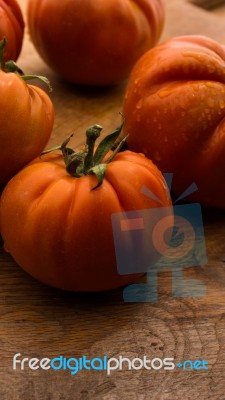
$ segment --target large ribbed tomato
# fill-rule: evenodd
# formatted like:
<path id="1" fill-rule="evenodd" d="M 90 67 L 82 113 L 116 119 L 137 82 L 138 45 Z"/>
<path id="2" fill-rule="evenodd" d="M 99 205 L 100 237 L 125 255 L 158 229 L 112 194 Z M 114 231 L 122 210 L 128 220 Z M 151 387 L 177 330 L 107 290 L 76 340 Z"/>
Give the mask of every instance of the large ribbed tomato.
<path id="1" fill-rule="evenodd" d="M 0 219 L 2 235 L 6 248 L 22 268 L 40 281 L 62 289 L 78 291 L 102 291 L 115 288 L 132 282 L 137 275 L 118 275 L 111 219 L 113 213 L 162 207 L 171 214 L 170 207 L 171 203 L 163 176 L 155 165 L 143 155 L 127 151 L 117 154 L 113 160 L 107 164 L 103 162 L 94 166 L 90 154 L 85 156 L 85 162 L 80 164 L 83 153 L 73 154 L 64 150 L 64 157 L 59 153 L 46 154 L 40 158 L 35 160 L 11 179 L 2 193 Z M 159 201 L 142 193 L 143 186 L 149 187 Z M 151 247 L 151 237 L 146 245 Z M 98 185 L 94 171 L 100 180 Z M 94 159 L 100 161 L 99 154 Z"/>
<path id="2" fill-rule="evenodd" d="M 61 1 L 51 0 L 29 0 L 27 16 L 30 34 L 36 49 L 50 67 L 67 80 L 80 84 L 103 85 L 115 84 L 127 78 L 132 66 L 140 56 L 157 42 L 162 30 L 164 19 L 164 11 L 162 0 L 65 0 Z M 50 21 L 52 28 L 48 25 Z"/>
<path id="3" fill-rule="evenodd" d="M 4 56 L 5 60 L 16 60 L 20 53 L 22 45 L 23 40 L 24 28 L 24 23 L 22 13 L 19 5 L 17 0 L 0 0 L 0 40 L 4 38 L 7 40 L 7 44 L 5 54 Z"/>
<path id="4" fill-rule="evenodd" d="M 26 83 L 26 76 L 17 74 L 18 69 L 14 64 L 9 66 L 6 62 L 5 69 L 9 68 L 13 70 L 15 67 L 15 72 L 6 72 L 0 68 L 0 162 L 0 185 L 5 183 L 26 164 L 38 156 L 48 142 L 53 127 L 54 117 L 54 112 L 53 105 L 47 93 L 39 87 Z M 0 41 L 0 48 L 4 47 L 4 41 Z M 2 67 L 1 58 L 0 63 Z"/>
<path id="5" fill-rule="evenodd" d="M 186 36 L 173 38 L 157 46 L 145 54 L 136 64 L 131 75 L 126 93 L 123 112 L 125 117 L 124 133 L 129 134 L 128 141 L 128 148 L 134 151 L 142 152 L 154 161 L 161 171 L 174 173 L 173 188 L 177 195 L 181 194 L 194 180 L 199 189 L 190 199 L 198 201 L 207 206 L 225 208 L 225 187 L 220 183 L 224 181 L 225 159 L 225 47 L 205 36 Z"/>

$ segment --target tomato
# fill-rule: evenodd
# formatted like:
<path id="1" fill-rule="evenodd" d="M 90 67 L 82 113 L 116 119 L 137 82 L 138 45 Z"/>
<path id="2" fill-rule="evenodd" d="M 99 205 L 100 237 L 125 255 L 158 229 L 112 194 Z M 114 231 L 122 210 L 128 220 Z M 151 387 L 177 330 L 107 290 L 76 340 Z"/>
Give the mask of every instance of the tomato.
<path id="1" fill-rule="evenodd" d="M 21 10 L 19 5 L 16 0 L 0 0 L 0 40 L 6 37 L 7 43 L 5 54 L 5 60 L 16 60 L 20 53 L 22 46 L 24 31 L 24 22 Z"/>
<path id="2" fill-rule="evenodd" d="M 53 105 L 48 95 L 40 87 L 25 83 L 26 76 L 21 76 L 17 73 L 7 72 L 0 70 L 0 166 L 0 185 L 5 183 L 26 164 L 39 155 L 46 145 L 52 131 L 54 119 L 54 112 Z M 0 46 L 5 46 L 1 41 Z"/>
<path id="3" fill-rule="evenodd" d="M 61 1 L 49 0 L 28 0 L 27 17 L 30 35 L 37 50 L 46 63 L 61 76 L 67 80 L 78 84 L 99 85 L 110 85 L 115 84 L 126 79 L 133 65 L 139 57 L 156 43 L 160 36 L 164 22 L 164 8 L 161 0 L 109 0 L 105 1 L 99 0 L 65 0 Z M 49 29 L 49 20 L 54 30 Z"/>
<path id="4" fill-rule="evenodd" d="M 134 280 L 138 274 L 118 275 L 116 261 L 111 218 L 113 213 L 122 212 L 126 210 L 137 210 L 164 207 L 171 216 L 170 207 L 171 203 L 163 176 L 155 165 L 143 155 L 128 151 L 119 153 L 108 163 L 99 163 L 90 169 L 90 155 L 85 156 L 89 163 L 85 162 L 81 165 L 87 167 L 87 173 L 83 173 L 79 163 L 83 153 L 72 155 L 72 162 L 68 162 L 69 151 L 64 151 L 64 157 L 57 152 L 46 154 L 32 162 L 11 179 L 2 193 L 0 220 L 2 235 L 5 246 L 20 266 L 38 280 L 55 287 L 68 290 L 88 292 L 103 291 L 122 286 Z M 147 196 L 141 192 L 142 186 L 147 186 L 159 200 Z M 101 168 L 105 168 L 104 179 Z M 97 183 L 96 176 L 101 171 Z M 64 164 L 67 159 L 67 168 Z"/>
<path id="5" fill-rule="evenodd" d="M 173 189 L 176 195 L 180 195 L 193 181 L 197 184 L 198 190 L 186 200 L 197 201 L 206 206 L 212 207 L 225 208 L 225 187 L 222 183 L 224 179 L 225 153 L 225 47 L 209 38 L 202 36 L 191 35 L 172 38 L 146 53 L 136 64 L 131 74 L 125 97 L 123 111 L 125 119 L 124 134 L 129 134 L 128 141 L 128 148 L 134 151 L 141 152 L 154 161 L 161 171 L 173 173 Z"/>

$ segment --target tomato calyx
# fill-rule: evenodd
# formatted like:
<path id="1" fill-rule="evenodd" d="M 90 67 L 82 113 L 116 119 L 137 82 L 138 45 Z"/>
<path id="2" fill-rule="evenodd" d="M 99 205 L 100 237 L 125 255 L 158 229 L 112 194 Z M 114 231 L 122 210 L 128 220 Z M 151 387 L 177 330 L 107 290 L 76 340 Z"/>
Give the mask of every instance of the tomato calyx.
<path id="1" fill-rule="evenodd" d="M 100 186 L 103 182 L 107 167 L 108 164 L 113 160 L 124 144 L 127 138 L 125 136 L 120 142 L 116 143 L 123 127 L 124 121 L 122 121 L 121 125 L 103 139 L 99 144 L 95 151 L 95 141 L 98 139 L 103 128 L 99 125 L 96 124 L 89 127 L 86 131 L 86 144 L 84 150 L 75 151 L 68 147 L 67 146 L 70 140 L 73 135 L 66 139 L 61 145 L 48 150 L 43 151 L 41 154 L 46 154 L 59 149 L 62 153 L 66 167 L 67 172 L 74 177 L 81 177 L 93 174 L 96 176 L 98 182 L 96 186 L 91 189 L 93 190 Z M 113 147 L 114 145 L 115 147 L 111 154 L 107 158 L 107 154 Z"/>
<path id="2" fill-rule="evenodd" d="M 0 68 L 3 72 L 8 73 L 13 73 L 17 74 L 25 81 L 36 79 L 38 79 L 48 85 L 49 91 L 53 91 L 52 90 L 49 80 L 46 77 L 37 75 L 26 75 L 17 65 L 13 60 L 10 60 L 6 62 L 3 61 L 4 53 L 7 42 L 5 38 L 3 38 L 0 42 Z"/>

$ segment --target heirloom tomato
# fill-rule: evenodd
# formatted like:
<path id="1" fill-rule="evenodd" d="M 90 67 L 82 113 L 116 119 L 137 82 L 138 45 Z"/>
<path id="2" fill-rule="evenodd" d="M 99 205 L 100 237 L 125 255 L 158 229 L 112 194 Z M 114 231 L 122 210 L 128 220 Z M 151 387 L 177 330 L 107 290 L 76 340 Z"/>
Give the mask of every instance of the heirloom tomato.
<path id="1" fill-rule="evenodd" d="M 51 0 L 28 0 L 27 16 L 29 31 L 33 42 L 37 50 L 46 63 L 61 76 L 67 80 L 78 84 L 97 85 L 112 85 L 126 79 L 133 65 L 139 57 L 156 43 L 160 36 L 164 21 L 164 8 L 161 0 L 65 0 L 61 1 Z M 50 29 L 49 20 L 54 28 Z"/>
<path id="2" fill-rule="evenodd" d="M 225 208 L 225 186 L 221 185 L 224 179 L 225 161 L 225 47 L 206 36 L 191 36 L 174 37 L 160 44 L 148 52 L 137 62 L 132 71 L 126 92 L 123 111 L 125 119 L 124 133 L 129 134 L 128 141 L 128 148 L 134 151 L 141 152 L 153 160 L 162 172 L 168 172 L 173 173 L 173 190 L 178 196 L 194 181 L 199 189 L 188 199 L 212 207 Z"/>
<path id="3" fill-rule="evenodd" d="M 10 62 L 4 63 L 0 60 L 0 94 L 0 185 L 5 183 L 26 164 L 39 155 L 47 143 L 53 127 L 54 115 L 54 111 L 52 103 L 48 95 L 40 88 L 26 83 L 26 79 L 31 79 L 36 77 L 24 75 L 14 63 Z M 5 41 L 0 41 L 0 59 L 4 48 Z M 42 76 L 38 78 L 45 80 Z"/>
<path id="4" fill-rule="evenodd" d="M 109 290 L 132 282 L 139 274 L 120 275 L 117 271 L 117 267 L 111 218 L 113 213 L 121 213 L 130 210 L 138 210 L 162 207 L 170 219 L 171 213 L 171 203 L 163 176 L 155 165 L 143 155 L 128 151 L 117 153 L 118 148 L 113 152 L 109 152 L 109 147 L 104 138 L 93 155 L 94 142 L 101 129 L 100 125 L 95 125 L 87 130 L 87 151 L 74 152 L 63 145 L 61 147 L 63 155 L 56 152 L 49 154 L 45 154 L 35 160 L 14 176 L 6 186 L 2 194 L 0 218 L 2 235 L 6 248 L 22 268 L 38 280 L 55 287 L 67 290 L 90 292 Z M 141 191 L 142 187 L 146 186 L 155 194 L 149 197 Z M 151 245 L 151 237 L 147 242 L 148 250 Z M 126 245 L 132 246 L 131 236 Z M 107 139 L 112 142 L 112 133 Z M 139 221 L 134 220 L 134 224 Z"/>
<path id="5" fill-rule="evenodd" d="M 1 41 L 4 37 L 7 41 L 7 43 L 5 52 L 4 57 L 5 60 L 12 60 L 10 59 L 16 60 L 20 53 L 22 45 L 24 32 L 24 22 L 21 10 L 19 5 L 16 0 L 0 0 L 0 39 Z"/>

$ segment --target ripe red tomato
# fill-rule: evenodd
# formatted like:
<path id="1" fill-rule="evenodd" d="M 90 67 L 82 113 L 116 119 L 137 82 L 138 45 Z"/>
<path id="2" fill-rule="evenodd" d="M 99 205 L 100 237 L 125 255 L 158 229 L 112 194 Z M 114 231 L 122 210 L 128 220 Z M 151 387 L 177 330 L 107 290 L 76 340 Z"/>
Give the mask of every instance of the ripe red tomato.
<path id="1" fill-rule="evenodd" d="M 123 112 L 125 119 L 124 134 L 129 134 L 128 141 L 128 148 L 134 151 L 141 152 L 154 161 L 161 171 L 174 173 L 173 189 L 178 196 L 194 181 L 197 185 L 199 190 L 188 199 L 197 201 L 207 206 L 225 208 L 225 186 L 220 183 L 224 181 L 225 155 L 225 127 L 224 123 L 225 111 L 225 47 L 205 36 L 186 36 L 173 38 L 157 46 L 145 54 L 136 64 L 131 74 L 126 93 Z"/>
<path id="2" fill-rule="evenodd" d="M 16 0 L 0 0 L 0 40 L 4 38 L 8 41 L 7 42 L 4 58 L 6 60 L 16 60 L 20 53 L 22 45 L 24 32 L 24 22 L 21 10 L 19 5 Z"/>
<path id="3" fill-rule="evenodd" d="M 73 176 L 74 169 L 70 167 L 72 174 L 67 171 L 62 155 L 55 153 L 45 155 L 28 165 L 10 180 L 2 194 L 0 218 L 2 235 L 6 247 L 19 265 L 26 271 L 39 280 L 52 286 L 68 290 L 79 291 L 102 291 L 112 289 L 132 282 L 138 275 L 119 275 L 117 269 L 111 218 L 112 214 L 128 210 L 138 210 L 170 206 L 171 202 L 168 196 L 164 178 L 155 165 L 144 156 L 128 151 L 116 155 L 113 161 L 108 164 L 101 164 L 97 166 L 100 171 L 102 165 L 107 166 L 103 183 L 96 186 L 96 176 L 90 173 Z M 142 186 L 147 186 L 157 197 L 161 203 L 141 193 Z"/>
<path id="4" fill-rule="evenodd" d="M 111 85 L 126 79 L 133 65 L 140 56 L 157 42 L 161 33 L 164 21 L 164 8 L 161 0 L 109 0 L 105 1 L 99 0 L 65 0 L 61 1 L 49 0 L 28 0 L 27 18 L 30 34 L 37 51 L 49 66 L 65 79 L 79 84 L 100 85 Z M 54 29 L 49 29 L 49 20 Z"/>
<path id="5" fill-rule="evenodd" d="M 23 77 L 16 73 L 0 71 L 0 140 L 1 144 L 0 149 L 0 185 L 5 183 L 26 164 L 39 155 L 46 145 L 52 131 L 54 119 L 54 112 L 53 105 L 48 95 L 40 88 L 36 86 L 28 84 L 24 81 Z"/>

